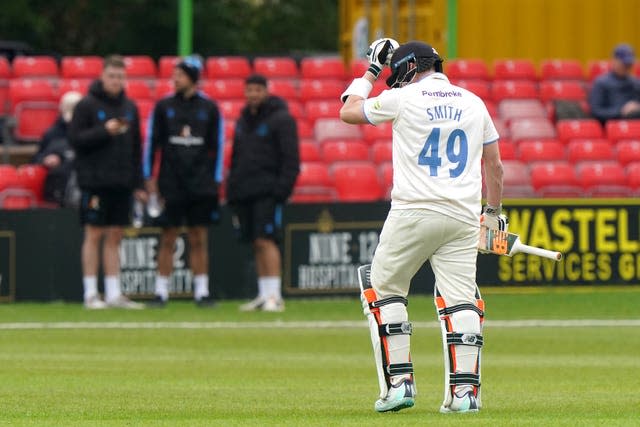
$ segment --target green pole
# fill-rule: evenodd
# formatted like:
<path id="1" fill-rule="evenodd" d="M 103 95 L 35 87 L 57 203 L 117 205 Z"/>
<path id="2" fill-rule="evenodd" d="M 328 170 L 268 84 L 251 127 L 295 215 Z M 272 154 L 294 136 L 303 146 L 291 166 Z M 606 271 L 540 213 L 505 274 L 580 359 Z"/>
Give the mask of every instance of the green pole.
<path id="1" fill-rule="evenodd" d="M 450 59 L 455 59 L 458 53 L 457 50 L 458 40 L 457 42 L 458 34 L 458 0 L 447 0 L 447 33 L 448 37 L 447 48 L 447 57 Z"/>
<path id="2" fill-rule="evenodd" d="M 186 56 L 192 54 L 192 42 L 193 32 L 192 34 L 193 15 L 192 0 L 178 0 L 179 4 L 178 6 L 179 10 L 178 17 L 178 56 Z"/>

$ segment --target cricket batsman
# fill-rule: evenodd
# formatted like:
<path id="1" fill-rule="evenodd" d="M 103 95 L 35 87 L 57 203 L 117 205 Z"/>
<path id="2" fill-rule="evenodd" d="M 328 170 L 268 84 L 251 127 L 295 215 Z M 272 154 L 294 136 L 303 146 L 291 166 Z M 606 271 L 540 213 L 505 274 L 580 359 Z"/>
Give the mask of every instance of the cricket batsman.
<path id="1" fill-rule="evenodd" d="M 363 76 L 354 80 L 340 97 L 343 102 L 339 117 L 346 123 L 375 125 L 391 120 L 393 127 L 393 184 L 390 210 L 384 224 L 372 264 L 358 268 L 364 312 L 369 322 L 380 388 L 380 398 L 374 403 L 377 412 L 395 411 L 414 406 L 416 393 L 413 364 L 410 353 L 411 324 L 408 319 L 407 298 L 412 277 L 428 259 L 435 274 L 434 296 L 438 315 L 441 323 L 445 371 L 444 400 L 440 409 L 443 413 L 477 412 L 481 407 L 480 385 L 481 351 L 483 344 L 482 325 L 485 308 L 476 282 L 476 262 L 481 220 L 488 228 L 506 230 L 508 222 L 501 209 L 503 171 L 498 144 L 499 136 L 483 101 L 471 92 L 451 84 L 443 71 L 442 60 L 434 47 L 415 40 L 400 46 L 394 39 L 384 38 L 371 43 L 368 55 L 370 66 Z M 374 83 L 385 65 L 391 67 L 391 75 L 385 82 L 390 89 L 373 98 L 368 98 Z M 481 211 L 482 183 L 482 162 L 484 166 L 487 205 Z"/>

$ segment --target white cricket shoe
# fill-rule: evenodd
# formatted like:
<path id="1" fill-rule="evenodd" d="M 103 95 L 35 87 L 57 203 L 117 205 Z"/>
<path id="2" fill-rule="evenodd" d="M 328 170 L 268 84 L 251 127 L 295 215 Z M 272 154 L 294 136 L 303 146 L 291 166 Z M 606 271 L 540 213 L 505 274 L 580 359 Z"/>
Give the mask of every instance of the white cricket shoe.
<path id="1" fill-rule="evenodd" d="M 273 297 L 267 299 L 262 306 L 262 311 L 269 312 L 282 312 L 285 310 L 285 306 L 284 301 L 282 298 L 273 298 Z"/>
<path id="2" fill-rule="evenodd" d="M 416 393 L 415 386 L 412 380 L 408 379 L 405 379 L 389 389 L 385 398 L 376 400 L 374 407 L 377 412 L 398 411 L 402 409 L 413 407 L 415 403 L 415 397 Z"/>
<path id="3" fill-rule="evenodd" d="M 121 295 L 116 298 L 112 300 L 107 300 L 106 303 L 108 307 L 113 308 L 131 309 L 136 310 L 145 309 L 145 304 L 135 302 L 123 295 Z"/>
<path id="4" fill-rule="evenodd" d="M 90 310 L 94 310 L 105 309 L 107 308 L 107 304 L 96 295 L 95 295 L 85 299 L 84 304 L 84 308 Z"/>
<path id="5" fill-rule="evenodd" d="M 254 299 L 248 302 L 241 305 L 240 304 L 239 310 L 243 312 L 247 312 L 256 311 L 262 308 L 265 303 L 265 299 L 259 296 Z"/>
<path id="6" fill-rule="evenodd" d="M 441 405 L 440 412 L 443 413 L 457 413 L 478 412 L 479 410 L 478 404 L 475 396 L 472 391 L 468 391 L 461 396 L 457 396 L 459 395 L 454 392 L 451 404 L 447 407 Z"/>

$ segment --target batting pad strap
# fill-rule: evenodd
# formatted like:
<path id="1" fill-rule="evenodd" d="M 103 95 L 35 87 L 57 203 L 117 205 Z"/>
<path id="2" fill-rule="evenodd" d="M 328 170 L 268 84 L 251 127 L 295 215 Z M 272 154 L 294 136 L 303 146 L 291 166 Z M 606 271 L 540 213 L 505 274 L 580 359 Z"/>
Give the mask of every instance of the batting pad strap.
<path id="1" fill-rule="evenodd" d="M 465 385 L 480 386 L 480 377 L 478 374 L 468 373 L 451 373 L 449 379 L 449 385 Z"/>
<path id="2" fill-rule="evenodd" d="M 370 307 L 373 308 L 378 308 L 385 305 L 396 303 L 400 303 L 405 305 L 406 306 L 408 305 L 408 301 L 406 298 L 399 296 L 393 296 L 391 297 L 385 298 L 380 300 L 374 301 L 370 303 Z"/>
<path id="3" fill-rule="evenodd" d="M 360 97 L 366 100 L 373 88 L 373 84 L 364 78 L 355 78 L 349 86 L 343 93 L 340 98 L 343 103 L 345 102 L 347 97 L 351 95 L 355 95 Z"/>
<path id="4" fill-rule="evenodd" d="M 379 325 L 379 332 L 380 336 L 405 335 L 412 335 L 412 324 L 409 322 L 402 322 L 400 323 L 392 323 Z"/>
<path id="5" fill-rule="evenodd" d="M 485 316 L 483 310 L 472 304 L 460 304 L 453 306 L 449 307 L 445 307 L 438 310 L 439 316 L 447 316 L 453 313 L 465 310 L 471 310 L 476 312 L 481 318 Z"/>
<path id="6" fill-rule="evenodd" d="M 470 346 L 483 347 L 483 336 L 478 334 L 468 334 L 448 332 L 447 335 L 447 345 L 466 345 Z"/>
<path id="7" fill-rule="evenodd" d="M 389 364 L 386 368 L 386 370 L 389 375 L 394 375 L 413 374 L 413 366 L 412 362 L 407 362 L 409 363 L 405 363 Z"/>

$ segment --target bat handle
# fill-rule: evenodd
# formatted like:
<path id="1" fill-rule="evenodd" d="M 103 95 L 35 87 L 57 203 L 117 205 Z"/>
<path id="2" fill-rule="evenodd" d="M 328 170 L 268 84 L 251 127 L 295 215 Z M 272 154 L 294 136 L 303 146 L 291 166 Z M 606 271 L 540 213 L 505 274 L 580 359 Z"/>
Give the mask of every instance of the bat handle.
<path id="1" fill-rule="evenodd" d="M 532 246 L 527 245 L 523 245 L 523 249 L 525 249 L 521 251 L 524 252 L 558 261 L 560 261 L 563 257 L 561 252 L 553 251 L 548 250 Z"/>

